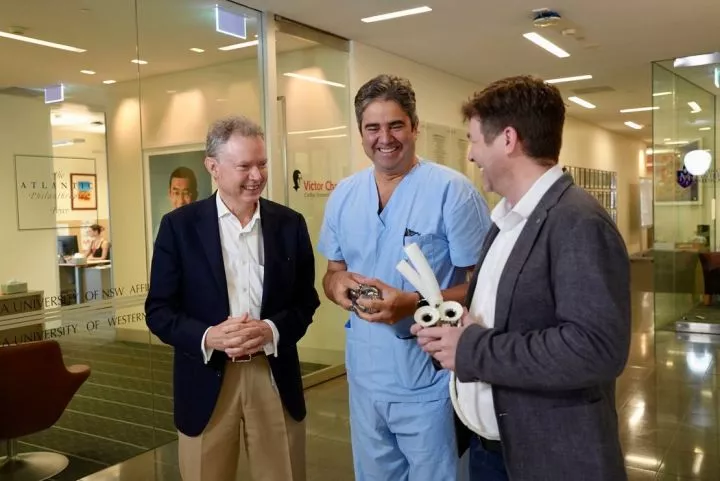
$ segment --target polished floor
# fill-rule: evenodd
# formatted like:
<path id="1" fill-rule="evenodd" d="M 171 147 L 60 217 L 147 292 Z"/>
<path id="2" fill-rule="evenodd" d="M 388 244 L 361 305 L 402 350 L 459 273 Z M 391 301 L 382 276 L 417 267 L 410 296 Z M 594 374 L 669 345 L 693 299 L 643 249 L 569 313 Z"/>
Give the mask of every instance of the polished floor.
<path id="1" fill-rule="evenodd" d="M 653 294 L 645 292 L 633 292 L 633 329 L 632 348 L 627 367 L 617 384 L 617 404 L 620 421 L 620 431 L 630 480 L 720 480 L 720 396 L 717 388 L 720 381 L 720 370 L 716 361 L 720 347 L 720 337 L 707 335 L 682 335 L 665 331 L 653 332 Z M 348 419 L 347 384 L 343 377 L 311 388 L 307 391 L 308 407 L 308 481 L 348 481 L 353 479 Z M 176 445 L 172 443 L 84 478 L 83 481 L 131 481 L 178 480 Z M 250 480 L 245 469 L 237 479 Z M 582 473 L 578 473 L 578 480 L 582 480 Z"/>

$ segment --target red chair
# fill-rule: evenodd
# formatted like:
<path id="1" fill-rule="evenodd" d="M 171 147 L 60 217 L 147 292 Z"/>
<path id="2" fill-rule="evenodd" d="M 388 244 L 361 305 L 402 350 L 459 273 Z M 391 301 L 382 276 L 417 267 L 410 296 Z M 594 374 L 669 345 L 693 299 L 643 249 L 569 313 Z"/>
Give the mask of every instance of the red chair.
<path id="1" fill-rule="evenodd" d="M 65 368 L 59 343 L 54 339 L 11 346 L 0 347 L 0 440 L 7 440 L 7 456 L 0 459 L 0 479 L 12 481 L 38 481 L 50 478 L 63 471 L 69 462 L 67 457 L 57 453 L 45 452 L 37 452 L 17 454 L 15 448 L 15 439 L 50 428 L 56 423 L 79 388 L 90 376 L 90 367 L 85 365 L 76 365 Z"/>

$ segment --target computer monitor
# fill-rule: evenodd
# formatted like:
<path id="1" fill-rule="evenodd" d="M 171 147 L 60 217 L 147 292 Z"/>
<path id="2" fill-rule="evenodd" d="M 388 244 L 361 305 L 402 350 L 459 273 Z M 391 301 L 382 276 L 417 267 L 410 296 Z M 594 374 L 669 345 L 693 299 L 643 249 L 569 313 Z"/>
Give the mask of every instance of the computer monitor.
<path id="1" fill-rule="evenodd" d="M 57 249 L 59 255 L 67 256 L 72 255 L 79 252 L 78 241 L 77 236 L 57 236 Z"/>

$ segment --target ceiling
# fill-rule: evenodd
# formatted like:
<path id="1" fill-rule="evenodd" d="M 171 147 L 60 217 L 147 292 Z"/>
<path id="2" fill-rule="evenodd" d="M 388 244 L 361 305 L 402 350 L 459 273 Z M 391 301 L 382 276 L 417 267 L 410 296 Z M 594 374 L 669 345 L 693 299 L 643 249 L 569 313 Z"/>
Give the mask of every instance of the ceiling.
<path id="1" fill-rule="evenodd" d="M 497 0 L 476 1 L 470 0 L 333 0 L 244 0 L 248 6 L 269 11 L 344 37 L 364 43 L 483 85 L 501 77 L 530 73 L 546 79 L 588 74 L 594 79 L 557 85 L 566 96 L 576 95 L 598 106 L 591 110 L 568 102 L 568 114 L 589 121 L 608 129 L 650 140 L 652 112 L 621 114 L 618 110 L 652 105 L 652 61 L 719 50 L 720 2 L 716 0 L 659 1 L 655 0 L 606 0 L 599 2 L 572 0 L 557 0 L 552 4 L 523 0 L 508 2 Z M 433 12 L 388 21 L 365 24 L 360 18 L 423 5 L 431 7 Z M 557 28 L 536 29 L 532 23 L 532 10 L 546 7 L 556 11 L 564 18 Z M 559 59 L 523 38 L 523 33 L 538 32 L 570 53 L 570 57 Z M 628 120 L 646 125 L 638 132 L 623 125 Z M 595 93 L 574 93 L 576 89 L 609 89 Z M 561 30 L 575 28 L 576 36 L 563 36 Z M 715 95 L 720 92 L 712 85 Z"/>
<path id="2" fill-rule="evenodd" d="M 528 73 L 549 79 L 590 73 L 594 79 L 557 85 L 566 97 L 576 95 L 598 106 L 590 110 L 568 102 L 568 114 L 618 132 L 650 141 L 653 112 L 622 114 L 618 110 L 653 105 L 651 61 L 718 50 L 720 3 L 716 0 L 688 0 L 682 3 L 648 0 L 589 2 L 558 0 L 553 4 L 536 4 L 527 0 L 513 2 L 458 0 L 294 0 L 240 0 L 250 7 L 269 11 L 334 34 L 364 43 L 483 85 L 505 76 Z M 25 0 L 0 2 L 0 32 L 25 26 L 24 34 L 86 49 L 84 53 L 67 52 L 0 38 L 0 88 L 37 88 L 61 81 L 77 91 L 108 88 L 101 82 L 110 78 L 119 82 L 165 73 L 204 67 L 256 56 L 256 47 L 220 52 L 219 47 L 245 41 L 215 31 L 214 0 L 139 0 L 137 13 L 133 2 L 99 2 L 92 0 Z M 421 5 L 433 7 L 431 13 L 371 24 L 361 22 L 360 18 Z M 569 58 L 556 58 L 522 37 L 523 33 L 536 31 L 571 53 Z M 550 7 L 562 16 L 559 26 L 537 29 L 532 25 L 532 9 Z M 257 16 L 255 11 L 223 2 L 229 10 L 248 15 L 248 42 L 258 33 Z M 278 52 L 309 47 L 314 44 L 286 35 L 278 37 Z M 720 93 L 700 68 L 687 74 L 715 94 Z M 646 127 L 635 131 L 622 124 L 629 119 Z M 139 56 L 150 63 L 140 66 L 130 62 Z M 189 51 L 194 46 L 206 49 L 202 54 Z M 97 75 L 83 75 L 82 69 L 94 70 Z M 565 29 L 574 29 L 575 35 L 562 35 Z"/>

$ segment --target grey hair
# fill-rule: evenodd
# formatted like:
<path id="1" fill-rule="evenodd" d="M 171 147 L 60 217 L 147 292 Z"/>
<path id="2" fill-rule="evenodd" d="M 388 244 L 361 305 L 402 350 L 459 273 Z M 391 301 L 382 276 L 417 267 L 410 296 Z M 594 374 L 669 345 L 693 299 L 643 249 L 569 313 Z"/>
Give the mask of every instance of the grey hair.
<path id="1" fill-rule="evenodd" d="M 259 138 L 264 139 L 264 132 L 259 124 L 244 116 L 230 116 L 215 121 L 210 127 L 207 134 L 206 143 L 206 156 L 216 158 L 220 148 L 225 145 L 232 135 L 237 134 L 243 137 L 250 138 Z"/>
<path id="2" fill-rule="evenodd" d="M 358 126 L 362 132 L 362 117 L 364 112 L 369 105 L 376 100 L 388 100 L 395 101 L 410 119 L 412 128 L 417 128 L 419 121 L 416 109 L 416 100 L 415 93 L 411 84 L 408 79 L 392 75 L 382 74 L 366 82 L 358 91 L 354 100 L 354 105 Z"/>

